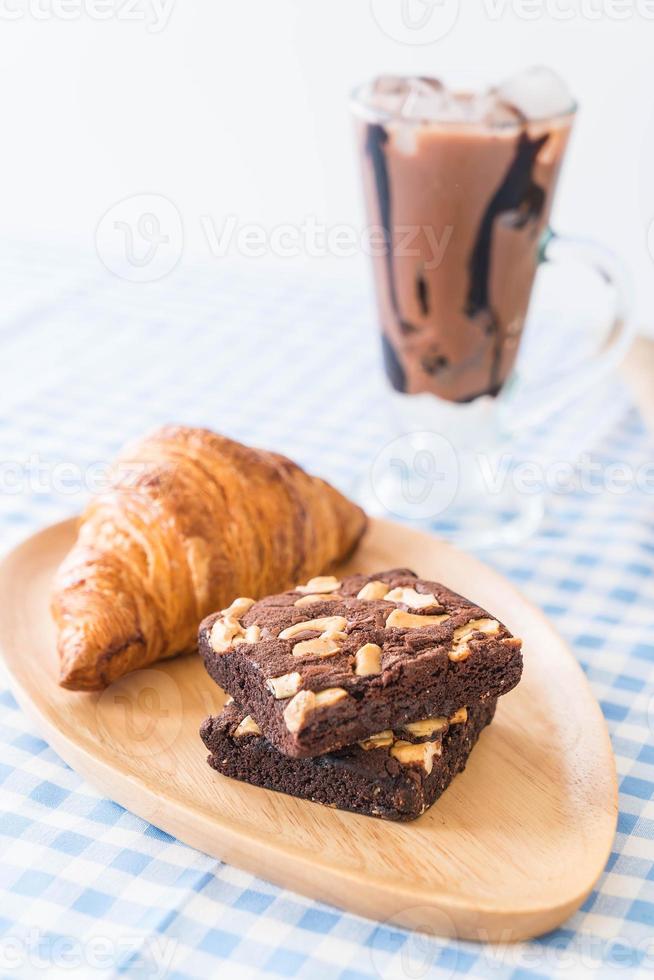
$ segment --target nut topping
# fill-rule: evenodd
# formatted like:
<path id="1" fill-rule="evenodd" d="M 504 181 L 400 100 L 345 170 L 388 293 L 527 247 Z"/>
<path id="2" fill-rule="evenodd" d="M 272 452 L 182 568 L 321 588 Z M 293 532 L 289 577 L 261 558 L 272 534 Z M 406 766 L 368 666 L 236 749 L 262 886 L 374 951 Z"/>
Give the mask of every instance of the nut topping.
<path id="1" fill-rule="evenodd" d="M 401 729 L 416 737 L 428 737 L 442 731 L 446 730 L 449 723 L 447 717 L 441 716 L 436 716 L 424 719 L 411 723 L 404 724 Z"/>
<path id="2" fill-rule="evenodd" d="M 297 657 L 312 656 L 317 656 L 322 658 L 332 656 L 336 654 L 340 651 L 340 646 L 332 636 L 323 636 L 318 638 L 302 641 L 298 643 L 293 647 L 292 654 Z M 335 634 L 340 637 L 341 634 Z"/>
<path id="3" fill-rule="evenodd" d="M 402 604 L 407 606 L 411 609 L 424 609 L 440 605 L 435 596 L 431 593 L 427 594 L 418 593 L 415 589 L 398 587 L 386 593 L 383 597 L 386 601 Z"/>
<path id="4" fill-rule="evenodd" d="M 293 672 L 274 678 L 270 678 L 266 683 L 268 688 L 277 700 L 285 699 L 293 696 L 300 690 L 302 683 L 301 675 L 297 672 Z"/>
<path id="5" fill-rule="evenodd" d="M 442 747 L 440 741 L 425 742 L 416 744 L 400 740 L 391 747 L 390 752 L 401 764 L 406 765 L 417 763 L 421 765 L 427 774 L 431 773 L 433 766 L 433 760 L 435 756 L 439 756 L 442 752 Z"/>
<path id="6" fill-rule="evenodd" d="M 286 726 L 289 732 L 296 733 L 304 726 L 310 713 L 315 709 L 315 695 L 313 691 L 305 690 L 301 690 L 292 698 L 284 710 L 283 715 Z"/>
<path id="7" fill-rule="evenodd" d="M 219 618 L 214 622 L 210 636 L 210 643 L 215 653 L 224 653 L 232 646 L 241 643 L 255 643 L 261 638 L 261 630 L 259 626 L 254 624 L 246 628 L 240 623 L 239 618 L 245 614 L 254 603 L 255 599 L 240 597 L 233 601 L 229 607 L 221 612 Z"/>
<path id="8" fill-rule="evenodd" d="M 233 640 L 233 644 L 236 645 L 243 643 L 256 643 L 261 637 L 261 629 L 257 624 L 253 624 L 246 628 L 242 636 L 238 636 Z"/>
<path id="9" fill-rule="evenodd" d="M 336 591 L 341 587 L 341 582 L 333 576 L 320 576 L 310 579 L 305 585 L 297 586 L 295 590 L 306 594 L 317 593 L 328 593 Z"/>
<path id="10" fill-rule="evenodd" d="M 212 648 L 216 653 L 222 653 L 228 650 L 232 646 L 234 638 L 240 636 L 244 636 L 244 630 L 240 623 L 232 619 L 222 619 L 218 618 L 211 629 L 210 640 Z"/>
<path id="11" fill-rule="evenodd" d="M 342 631 L 347 627 L 347 621 L 344 617 L 338 616 L 324 617 L 297 623 L 281 631 L 278 638 L 282 640 L 291 639 L 299 634 L 308 631 L 316 631 L 322 633 L 334 633 Z"/>
<path id="12" fill-rule="evenodd" d="M 376 580 L 367 583 L 359 592 L 356 599 L 368 601 L 383 599 L 388 591 L 388 584 L 381 581 Z"/>
<path id="13" fill-rule="evenodd" d="M 388 729 L 370 736 L 366 739 L 358 743 L 361 748 L 367 751 L 372 749 L 390 747 L 394 741 L 394 735 L 391 729 Z"/>
<path id="14" fill-rule="evenodd" d="M 255 602 L 254 598 L 240 597 L 234 600 L 229 607 L 221 611 L 221 615 L 226 618 L 239 620 L 251 607 Z"/>
<path id="15" fill-rule="evenodd" d="M 438 624 L 445 621 L 449 618 L 449 614 L 433 615 L 424 615 L 412 614 L 399 609 L 394 609 L 387 618 L 385 624 L 386 628 L 394 627 L 411 629 L 416 628 L 422 628 Z"/>
<path id="16" fill-rule="evenodd" d="M 309 594 L 303 596 L 295 601 L 293 605 L 296 607 L 303 607 L 322 601 L 339 601 L 339 597 L 331 594 Z"/>
<path id="17" fill-rule="evenodd" d="M 247 735 L 260 735 L 261 731 L 255 720 L 250 715 L 246 715 L 242 720 L 233 733 L 233 737 L 238 738 Z"/>
<path id="18" fill-rule="evenodd" d="M 330 706 L 338 702 L 347 696 L 347 692 L 345 689 L 338 687 L 328 688 L 315 693 L 315 704 L 317 708 Z"/>
<path id="19" fill-rule="evenodd" d="M 449 722 L 451 725 L 465 723 L 468 717 L 468 712 L 466 706 L 459 709 L 450 717 Z"/>
<path id="20" fill-rule="evenodd" d="M 315 692 L 308 690 L 300 690 L 291 700 L 284 710 L 283 715 L 288 730 L 293 733 L 299 732 L 305 725 L 311 713 L 320 707 L 328 707 L 347 697 L 347 692 L 342 688 L 328 688 L 319 692 Z"/>
<path id="21" fill-rule="evenodd" d="M 491 635 L 498 632 L 500 624 L 494 620 L 485 618 L 470 621 L 462 626 L 455 629 L 453 635 L 453 644 L 452 649 L 448 652 L 448 656 L 451 661 L 456 662 L 464 660 L 469 656 L 471 651 L 468 646 L 468 642 L 473 636 L 475 632 L 480 632 L 487 635 Z"/>
<path id="22" fill-rule="evenodd" d="M 355 655 L 355 674 L 358 676 L 367 676 L 376 675 L 381 673 L 381 664 L 382 650 L 377 644 L 367 643 L 358 649 Z"/>

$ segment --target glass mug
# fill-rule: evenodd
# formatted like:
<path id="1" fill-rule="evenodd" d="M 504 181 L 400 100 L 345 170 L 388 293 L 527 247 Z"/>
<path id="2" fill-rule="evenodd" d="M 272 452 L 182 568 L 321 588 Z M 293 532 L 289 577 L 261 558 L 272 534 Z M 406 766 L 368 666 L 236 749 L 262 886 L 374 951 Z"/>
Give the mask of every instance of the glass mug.
<path id="1" fill-rule="evenodd" d="M 484 491 L 472 458 L 481 447 L 491 456 L 519 431 L 537 424 L 616 366 L 630 341 L 616 259 L 602 247 L 561 237 L 549 229 L 549 215 L 576 108 L 562 81 L 545 69 L 533 69 L 494 90 L 478 93 L 450 91 L 435 79 L 383 77 L 358 89 L 352 96 L 369 225 L 377 229 L 384 246 L 372 257 L 384 363 L 401 423 L 404 466 L 392 455 L 373 468 L 365 502 L 370 508 L 420 518 L 425 508 L 407 506 L 407 460 L 426 469 L 431 454 L 434 469 L 452 467 L 448 444 L 455 454 L 457 487 L 452 488 L 452 473 L 439 474 L 460 538 L 468 523 L 474 544 L 513 540 L 534 527 L 542 512 L 542 501 L 491 499 Z M 566 261 L 588 264 L 613 293 L 614 315 L 605 335 L 574 369 L 554 371 L 525 390 L 516 367 L 536 274 L 542 264 Z"/>

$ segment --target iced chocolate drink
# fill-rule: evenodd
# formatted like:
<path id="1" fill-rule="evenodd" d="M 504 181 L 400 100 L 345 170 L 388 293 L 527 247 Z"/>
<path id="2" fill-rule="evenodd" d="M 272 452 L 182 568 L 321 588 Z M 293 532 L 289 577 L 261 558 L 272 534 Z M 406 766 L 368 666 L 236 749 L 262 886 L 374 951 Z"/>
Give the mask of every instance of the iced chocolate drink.
<path id="1" fill-rule="evenodd" d="M 544 69 L 527 71 L 494 90 L 481 94 L 449 91 L 436 79 L 383 77 L 357 91 L 354 100 L 369 222 L 380 229 L 373 260 L 386 370 L 394 389 L 409 393 L 430 392 L 452 402 L 467 402 L 484 395 L 497 395 L 511 373 L 519 345 L 556 183 L 575 109 L 571 97 L 558 78 Z"/>

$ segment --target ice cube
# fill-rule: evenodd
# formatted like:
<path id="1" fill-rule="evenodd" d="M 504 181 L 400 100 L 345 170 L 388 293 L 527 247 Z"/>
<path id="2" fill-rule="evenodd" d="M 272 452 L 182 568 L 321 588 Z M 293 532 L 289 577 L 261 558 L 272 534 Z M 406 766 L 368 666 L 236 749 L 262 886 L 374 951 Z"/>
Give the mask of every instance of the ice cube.
<path id="1" fill-rule="evenodd" d="M 409 78 L 398 76 L 385 75 L 377 77 L 371 84 L 369 91 L 369 102 L 375 109 L 395 115 L 400 113 L 402 107 L 410 91 Z"/>
<path id="2" fill-rule="evenodd" d="M 442 83 L 435 79 L 423 77 L 387 76 L 379 76 L 372 84 L 370 91 L 370 102 L 376 108 L 382 111 L 401 116 L 409 121 L 437 119 L 441 112 L 444 89 Z"/>
<path id="3" fill-rule="evenodd" d="M 477 115 L 474 121 L 493 127 L 513 126 L 525 124 L 526 117 L 518 107 L 502 98 L 495 89 L 473 97 L 475 107 Z"/>
<path id="4" fill-rule="evenodd" d="M 371 92 L 373 97 L 382 97 L 405 96 L 409 89 L 409 79 L 402 76 L 383 75 L 374 79 L 371 84 Z"/>
<path id="5" fill-rule="evenodd" d="M 529 120 L 538 120 L 547 119 L 570 112 L 574 106 L 574 100 L 565 82 L 555 71 L 543 66 L 536 66 L 517 73 L 502 83 L 495 91 L 499 99 L 515 107 Z"/>
<path id="6" fill-rule="evenodd" d="M 494 92 L 453 91 L 434 79 L 411 79 L 411 89 L 400 110 L 402 117 L 407 119 L 442 123 L 476 125 L 503 125 L 523 122 L 524 118 L 518 110 L 502 101 Z"/>
<path id="7" fill-rule="evenodd" d="M 421 77 L 413 77 L 406 80 L 408 84 L 408 93 L 401 107 L 401 113 L 404 118 L 416 120 L 432 120 L 439 119 L 444 110 L 447 97 L 446 91 L 441 82 L 436 79 Z"/>

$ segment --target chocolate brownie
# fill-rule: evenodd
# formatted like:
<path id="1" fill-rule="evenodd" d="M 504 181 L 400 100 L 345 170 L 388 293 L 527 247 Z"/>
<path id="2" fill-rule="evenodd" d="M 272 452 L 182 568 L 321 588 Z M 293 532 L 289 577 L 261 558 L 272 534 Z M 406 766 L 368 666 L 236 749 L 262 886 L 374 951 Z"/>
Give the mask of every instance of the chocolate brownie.
<path id="1" fill-rule="evenodd" d="M 207 718 L 199 732 L 210 753 L 208 763 L 221 774 L 252 784 L 342 809 L 391 820 L 411 820 L 421 815 L 444 791 L 458 772 L 462 771 L 482 729 L 492 720 L 497 701 L 489 700 L 483 704 L 461 709 L 450 719 L 423 719 L 407 730 L 380 732 L 366 740 L 333 753 L 309 759 L 294 759 L 280 753 L 262 736 L 256 722 L 233 702 L 219 716 Z"/>
<path id="2" fill-rule="evenodd" d="M 356 575 L 339 581 L 332 577 L 317 578 L 297 588 L 256 602 L 243 598 L 236 599 L 229 608 L 206 618 L 200 626 L 199 645 L 209 675 L 254 717 L 265 737 L 282 753 L 296 758 L 323 754 L 357 742 L 376 732 L 435 715 L 449 716 L 461 705 L 493 700 L 518 684 L 522 667 L 521 642 L 486 611 L 439 584 L 421 579 L 407 569 L 397 569 L 370 576 Z"/>

